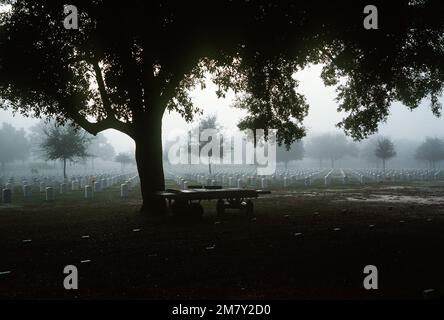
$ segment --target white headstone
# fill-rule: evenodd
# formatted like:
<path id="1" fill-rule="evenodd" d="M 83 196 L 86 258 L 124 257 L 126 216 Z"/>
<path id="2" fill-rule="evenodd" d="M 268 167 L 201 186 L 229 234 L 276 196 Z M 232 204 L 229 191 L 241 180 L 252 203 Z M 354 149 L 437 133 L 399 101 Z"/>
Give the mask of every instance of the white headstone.
<path id="1" fill-rule="evenodd" d="M 92 199 L 93 197 L 93 188 L 91 186 L 87 185 L 86 185 L 84 189 L 84 195 L 85 199 Z"/>
<path id="2" fill-rule="evenodd" d="M 101 186 L 100 182 L 94 182 L 94 190 L 92 191 L 97 192 L 101 192 Z M 86 186 L 85 189 L 86 191 Z"/>
<path id="3" fill-rule="evenodd" d="M 329 176 L 325 176 L 324 179 L 324 185 L 327 186 L 330 184 L 330 180 Z"/>
<path id="4" fill-rule="evenodd" d="M 32 187 L 29 185 L 24 185 L 23 188 L 23 194 L 25 198 L 33 197 L 32 196 Z"/>
<path id="5" fill-rule="evenodd" d="M 121 184 L 121 198 L 128 198 L 129 194 L 129 192 L 128 185 L 126 184 Z"/>
<path id="6" fill-rule="evenodd" d="M 2 194 L 3 203 L 7 204 L 12 202 L 12 193 L 11 189 L 5 188 L 7 189 L 3 189 Z"/>
<path id="7" fill-rule="evenodd" d="M 44 190 L 46 190 L 46 201 L 54 201 L 55 197 L 54 190 L 54 188 L 50 187 L 48 187 Z"/>
<path id="8" fill-rule="evenodd" d="M 265 178 L 261 178 L 261 188 L 267 188 L 268 184 L 267 185 L 267 180 Z"/>
<path id="9" fill-rule="evenodd" d="M 79 182 L 77 180 L 73 180 L 71 184 L 72 184 L 72 190 L 75 191 L 79 190 Z"/>

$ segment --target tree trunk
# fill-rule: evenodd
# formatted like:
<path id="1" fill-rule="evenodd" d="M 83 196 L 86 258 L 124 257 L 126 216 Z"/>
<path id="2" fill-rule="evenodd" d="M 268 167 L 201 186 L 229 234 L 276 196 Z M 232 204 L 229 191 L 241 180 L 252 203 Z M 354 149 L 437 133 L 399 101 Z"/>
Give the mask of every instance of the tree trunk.
<path id="1" fill-rule="evenodd" d="M 211 162 L 211 157 L 209 157 L 208 160 L 209 170 L 209 174 L 211 178 L 212 173 Z"/>
<path id="2" fill-rule="evenodd" d="M 140 184 L 143 202 L 141 212 L 148 215 L 160 215 L 166 213 L 166 201 L 161 199 L 154 193 L 165 190 L 165 183 L 163 167 L 162 146 L 161 133 L 162 135 L 162 115 L 159 111 L 157 114 L 151 114 L 144 119 L 143 123 L 135 123 L 135 134 L 134 138 L 136 146 L 136 159 L 138 171 L 140 179 Z"/>
<path id="3" fill-rule="evenodd" d="M 382 159 L 383 167 L 383 172 L 385 176 L 385 159 Z"/>
<path id="4" fill-rule="evenodd" d="M 67 176 L 66 175 L 66 159 L 63 159 L 63 170 L 64 178 L 65 180 Z"/>

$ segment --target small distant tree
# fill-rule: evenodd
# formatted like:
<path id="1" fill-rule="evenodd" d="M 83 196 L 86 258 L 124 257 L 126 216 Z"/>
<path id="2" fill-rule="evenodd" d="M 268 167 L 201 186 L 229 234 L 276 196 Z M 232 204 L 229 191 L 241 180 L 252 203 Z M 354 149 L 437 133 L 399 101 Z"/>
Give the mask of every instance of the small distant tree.
<path id="1" fill-rule="evenodd" d="M 219 123 L 216 115 L 209 115 L 209 116 L 202 118 L 197 125 L 199 130 L 199 142 L 198 140 L 199 145 L 198 149 L 199 151 L 199 155 L 201 155 L 201 152 L 205 145 L 207 145 L 211 141 L 201 141 L 200 136 L 203 131 L 209 129 L 213 129 L 220 133 L 222 129 L 222 127 Z M 212 160 L 214 156 L 211 149 L 208 153 L 208 164 L 209 174 L 212 175 Z M 219 155 L 221 158 L 223 155 L 223 142 L 221 139 Z M 192 151 L 191 143 L 189 146 L 189 150 Z"/>
<path id="2" fill-rule="evenodd" d="M 94 160 L 95 158 L 99 158 L 105 161 L 114 159 L 114 158 L 116 154 L 113 146 L 107 141 L 106 137 L 102 134 L 98 134 L 97 136 L 92 136 L 91 134 L 91 142 L 88 148 L 88 152 L 90 159 L 91 157 L 92 166 L 94 169 Z"/>
<path id="3" fill-rule="evenodd" d="M 359 156 L 369 162 L 375 164 L 376 168 L 379 168 L 379 164 L 380 160 L 375 154 L 375 150 L 377 143 L 377 138 L 373 137 L 363 142 L 360 151 Z"/>
<path id="4" fill-rule="evenodd" d="M 66 170 L 66 165 L 67 161 L 74 161 L 78 159 L 84 159 L 89 156 L 87 151 L 90 140 L 87 134 L 84 130 L 74 126 L 72 123 L 68 123 L 62 126 L 56 125 L 49 125 L 43 128 L 44 137 L 40 146 L 47 160 L 61 160 L 63 163 L 63 174 L 65 179 L 67 177 Z"/>
<path id="5" fill-rule="evenodd" d="M 435 168 L 437 160 L 438 161 L 444 160 L 444 141 L 438 138 L 433 138 L 427 137 L 425 141 L 418 147 L 415 154 L 415 158 L 419 160 L 426 161 L 428 162 L 431 168 Z"/>
<path id="6" fill-rule="evenodd" d="M 115 156 L 115 162 L 117 162 L 121 164 L 121 171 L 123 172 L 126 166 L 126 165 L 130 164 L 134 162 L 134 159 L 127 153 L 121 152 Z"/>
<path id="7" fill-rule="evenodd" d="M 46 138 L 45 132 L 45 128 L 49 126 L 53 126 L 57 123 L 51 121 L 42 120 L 29 128 L 29 139 L 31 147 L 30 146 L 30 151 L 33 157 L 33 158 L 47 161 L 46 155 L 45 151 L 41 147 L 42 143 Z"/>
<path id="8" fill-rule="evenodd" d="M 11 125 L 7 123 L 3 123 L 0 129 L 0 158 L 1 168 L 4 172 L 6 163 L 9 163 L 18 160 L 26 160 L 29 156 L 29 142 L 27 138 L 23 129 L 19 130 L 16 129 Z"/>
<path id="9" fill-rule="evenodd" d="M 389 139 L 385 137 L 380 137 L 379 139 L 378 137 L 376 148 L 374 152 L 375 156 L 382 160 L 383 167 L 383 171 L 385 174 L 385 166 L 386 160 L 390 159 L 396 156 L 396 153 L 394 143 Z"/>
<path id="10" fill-rule="evenodd" d="M 331 167 L 334 168 L 336 161 L 346 156 L 357 156 L 358 152 L 358 149 L 355 143 L 348 141 L 344 134 L 331 134 L 329 133 L 314 137 L 313 137 L 307 147 L 307 153 L 310 157 L 320 159 L 320 165 L 322 168 L 322 159 L 329 159 L 331 163 Z"/>
<path id="11" fill-rule="evenodd" d="M 276 152 L 277 162 L 284 162 L 285 166 L 285 169 L 287 169 L 289 160 L 290 161 L 297 160 L 302 160 L 304 156 L 305 151 L 304 146 L 302 141 L 297 141 L 289 146 L 289 149 L 288 147 L 284 145 L 278 146 Z"/>

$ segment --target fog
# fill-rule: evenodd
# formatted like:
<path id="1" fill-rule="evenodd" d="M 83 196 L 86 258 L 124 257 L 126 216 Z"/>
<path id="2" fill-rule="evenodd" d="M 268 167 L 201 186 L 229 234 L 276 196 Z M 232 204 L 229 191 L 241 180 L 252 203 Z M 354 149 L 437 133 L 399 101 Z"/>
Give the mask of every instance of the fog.
<path id="1" fill-rule="evenodd" d="M 315 65 L 306 68 L 295 75 L 300 82 L 299 91 L 304 94 L 310 106 L 309 113 L 304 122 L 307 132 L 307 136 L 327 132 L 341 132 L 335 125 L 345 116 L 338 112 L 335 91 L 335 87 L 325 87 L 320 77 L 322 65 Z M 380 124 L 378 134 L 390 137 L 395 142 L 402 142 L 403 144 L 418 143 L 424 140 L 426 136 L 435 137 L 444 137 L 444 119 L 435 117 L 428 107 L 428 102 L 424 101 L 421 106 L 411 111 L 400 103 L 393 103 L 388 122 Z M 192 92 L 193 101 L 203 112 L 203 116 L 214 113 L 226 130 L 235 129 L 238 121 L 243 116 L 243 111 L 230 107 L 234 97 L 233 93 L 227 94 L 226 98 L 217 98 L 215 86 L 208 80 L 208 87 L 203 90 L 197 89 Z M 108 130 L 103 133 L 112 144 L 117 152 L 126 152 L 134 149 L 134 144 L 131 138 L 115 130 Z M 40 120 L 24 117 L 18 114 L 14 115 L 10 110 L 0 110 L 0 122 L 7 122 L 18 128 L 28 129 Z M 166 111 L 163 120 L 163 129 L 164 137 L 174 129 L 187 127 L 187 123 L 176 113 Z M 398 158 L 402 155 L 398 154 Z"/>

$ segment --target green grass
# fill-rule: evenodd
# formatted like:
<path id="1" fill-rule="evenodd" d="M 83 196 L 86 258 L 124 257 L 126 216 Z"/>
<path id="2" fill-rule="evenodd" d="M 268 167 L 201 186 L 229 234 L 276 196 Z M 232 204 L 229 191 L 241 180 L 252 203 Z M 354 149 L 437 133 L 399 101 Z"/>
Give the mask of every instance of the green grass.
<path id="1" fill-rule="evenodd" d="M 204 201 L 205 213 L 201 222 L 181 223 L 170 217 L 150 218 L 139 214 L 140 195 L 136 188 L 127 199 L 120 199 L 118 187 L 97 194 L 93 200 L 84 200 L 82 192 L 71 192 L 56 197 L 56 201 L 49 203 L 43 200 L 45 194 L 35 193 L 32 199 L 23 199 L 19 189 L 15 191 L 14 206 L 2 206 L 0 210 L 0 271 L 11 270 L 11 274 L 0 276 L 0 298 L 7 298 L 190 298 L 237 298 L 421 298 L 423 289 L 432 288 L 444 290 L 444 232 L 444 209 L 442 205 L 420 205 L 408 203 L 360 202 L 344 201 L 349 193 L 365 198 L 373 194 L 408 195 L 442 197 L 444 189 L 441 184 L 412 184 L 403 188 L 388 188 L 384 185 L 358 187 L 306 188 L 286 189 L 272 188 L 273 193 L 255 200 L 255 219 L 231 209 L 222 218 L 215 215 L 215 201 Z M 363 267 L 368 264 L 377 265 L 381 277 L 380 290 L 369 292 L 362 289 Z M 80 268 L 80 289 L 76 292 L 64 290 L 62 269 L 72 263 Z M 79 262 L 87 259 L 92 261 L 86 265 Z M 174 183 L 167 181 L 168 187 L 174 187 Z M 33 241 L 24 243 L 25 238 Z"/>

